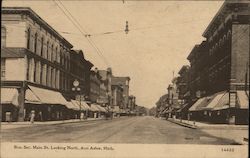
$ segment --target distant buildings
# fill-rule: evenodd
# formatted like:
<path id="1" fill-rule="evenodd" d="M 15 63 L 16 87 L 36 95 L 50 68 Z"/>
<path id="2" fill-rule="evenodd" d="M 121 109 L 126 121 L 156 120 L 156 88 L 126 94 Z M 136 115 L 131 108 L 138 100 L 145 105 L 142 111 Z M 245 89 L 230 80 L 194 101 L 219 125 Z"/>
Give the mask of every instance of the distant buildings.
<path id="1" fill-rule="evenodd" d="M 121 106 L 125 114 L 129 113 L 130 109 L 128 105 L 129 91 L 129 77 L 113 77 L 111 67 L 106 70 L 90 70 L 94 65 L 89 61 L 85 59 L 84 54 L 82 50 L 74 50 L 73 45 L 65 39 L 55 30 L 31 9 L 23 7 L 3 7 L 1 12 L 2 16 L 1 33 L 1 113 L 2 121 L 29 121 L 33 115 L 35 121 L 63 120 L 66 119 L 83 119 L 89 117 L 102 117 L 106 113 L 112 113 L 113 100 L 116 96 L 116 105 Z M 118 95 L 112 92 L 112 77 L 114 82 L 119 82 L 118 87 Z"/>

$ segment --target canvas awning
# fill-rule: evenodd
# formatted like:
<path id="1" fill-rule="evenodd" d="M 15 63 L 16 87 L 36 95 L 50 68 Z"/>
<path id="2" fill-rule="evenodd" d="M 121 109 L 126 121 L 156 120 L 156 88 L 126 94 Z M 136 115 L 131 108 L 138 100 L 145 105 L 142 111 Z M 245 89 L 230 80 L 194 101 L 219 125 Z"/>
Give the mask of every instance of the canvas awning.
<path id="1" fill-rule="evenodd" d="M 31 89 L 26 89 L 25 94 L 25 103 L 38 104 L 42 104 L 41 100 L 34 94 L 35 93 L 30 90 Z"/>
<path id="2" fill-rule="evenodd" d="M 83 111 L 91 110 L 91 109 L 87 104 L 87 103 L 83 101 L 82 100 L 80 105 L 80 102 L 75 100 L 71 100 L 71 101 L 75 106 L 76 108 L 77 106 L 78 110 L 85 110 Z"/>
<path id="3" fill-rule="evenodd" d="M 238 104 L 240 109 L 249 109 L 249 97 L 247 96 L 247 92 L 245 91 L 237 91 Z"/>
<path id="4" fill-rule="evenodd" d="M 95 112 L 100 111 L 97 105 L 98 104 L 91 104 L 90 107 L 90 111 L 91 111 Z"/>
<path id="5" fill-rule="evenodd" d="M 113 112 L 118 113 L 120 113 L 120 109 L 119 106 L 114 106 L 113 110 L 112 108 Z"/>
<path id="6" fill-rule="evenodd" d="M 66 105 L 67 108 L 69 109 L 78 110 L 78 108 L 74 105 L 72 101 L 68 101 Z"/>
<path id="7" fill-rule="evenodd" d="M 107 112 L 105 108 L 99 105 L 97 105 L 98 109 L 102 112 Z"/>
<path id="8" fill-rule="evenodd" d="M 11 104 L 17 106 L 18 106 L 18 93 L 17 89 L 13 88 L 1 88 L 1 104 Z"/>
<path id="9" fill-rule="evenodd" d="M 49 104 L 57 104 L 66 105 L 67 103 L 66 99 L 64 98 L 60 92 L 50 90 L 36 87 L 32 86 L 28 85 L 30 86 L 28 86 L 31 91 L 39 98 L 42 103 Z"/>
<path id="10" fill-rule="evenodd" d="M 202 103 L 203 102 L 207 99 L 204 97 L 205 98 L 201 98 L 196 101 L 189 109 L 189 111 L 198 111 L 198 108 Z"/>
<path id="11" fill-rule="evenodd" d="M 74 106 L 74 110 L 80 110 L 80 107 L 77 101 L 75 100 L 71 100 L 72 105 Z"/>
<path id="12" fill-rule="evenodd" d="M 220 92 L 215 94 L 211 97 L 210 103 L 209 101 L 207 106 L 202 108 L 202 109 L 207 110 L 211 110 L 215 108 L 215 107 L 219 107 L 220 105 L 220 107 L 228 103 L 228 93 L 226 91 L 222 91 L 224 92 Z"/>

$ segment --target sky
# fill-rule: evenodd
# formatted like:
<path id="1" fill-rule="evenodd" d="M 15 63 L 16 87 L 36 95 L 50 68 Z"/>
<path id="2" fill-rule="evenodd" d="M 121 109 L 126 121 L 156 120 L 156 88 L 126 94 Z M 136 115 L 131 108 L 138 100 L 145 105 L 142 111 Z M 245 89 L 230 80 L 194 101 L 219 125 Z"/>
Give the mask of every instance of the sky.
<path id="1" fill-rule="evenodd" d="M 131 78 L 130 83 L 130 94 L 135 95 L 137 104 L 149 108 L 154 106 L 159 97 L 167 93 L 167 87 L 171 82 L 173 76 L 177 76 L 180 69 L 183 65 L 189 64 L 187 57 L 191 51 L 195 44 L 199 44 L 204 40 L 202 34 L 224 1 L 127 1 L 124 2 L 120 1 L 89 1 L 81 0 L 51 1 L 47 0 L 39 1 L 21 1 L 7 0 L 2 3 L 3 6 L 17 6 L 30 7 L 43 19 L 57 31 L 74 46 L 74 49 L 82 49 L 86 59 L 91 61 L 97 69 L 105 69 L 112 66 L 113 76 L 128 76 Z M 90 39 L 98 49 L 94 48 L 76 27 L 67 17 L 60 8 L 64 6 L 81 26 L 80 30 L 85 34 L 91 34 Z M 128 22 L 129 31 L 127 35 L 123 30 L 125 29 L 126 21 Z M 111 34 L 102 34 L 106 32 L 116 32 Z M 66 10 L 63 11 L 69 16 Z"/>

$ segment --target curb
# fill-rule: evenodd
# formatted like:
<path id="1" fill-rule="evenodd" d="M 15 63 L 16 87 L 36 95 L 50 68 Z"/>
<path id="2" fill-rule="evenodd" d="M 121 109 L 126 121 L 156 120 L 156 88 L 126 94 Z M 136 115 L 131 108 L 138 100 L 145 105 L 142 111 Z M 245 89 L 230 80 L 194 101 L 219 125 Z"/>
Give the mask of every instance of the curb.
<path id="1" fill-rule="evenodd" d="M 185 123 L 171 120 L 166 120 L 172 123 L 174 123 L 185 127 L 193 129 L 197 129 L 199 127 L 195 126 Z"/>
<path id="2" fill-rule="evenodd" d="M 63 124 L 72 123 L 87 122 L 93 121 L 106 120 L 104 119 L 94 119 L 92 120 L 79 120 L 71 121 L 67 121 L 53 122 L 55 123 L 49 122 L 43 122 L 45 123 L 41 122 L 34 122 L 33 124 L 29 122 L 12 123 L 0 123 L 1 126 L 9 125 L 14 126 L 18 126 L 22 125 L 29 126 L 37 125 L 35 126 L 44 125 L 52 125 Z"/>

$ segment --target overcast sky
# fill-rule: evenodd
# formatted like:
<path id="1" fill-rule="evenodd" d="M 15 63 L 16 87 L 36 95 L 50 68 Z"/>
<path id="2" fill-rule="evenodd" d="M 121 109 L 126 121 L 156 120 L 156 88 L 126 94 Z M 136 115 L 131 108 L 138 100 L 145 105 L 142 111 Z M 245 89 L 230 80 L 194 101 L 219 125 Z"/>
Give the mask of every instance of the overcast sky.
<path id="1" fill-rule="evenodd" d="M 90 60 L 99 69 L 106 69 L 108 65 L 112 67 L 114 76 L 130 76 L 131 80 L 130 85 L 130 94 L 137 96 L 137 104 L 148 107 L 154 106 L 159 97 L 166 93 L 166 89 L 168 85 L 173 77 L 173 71 L 177 74 L 181 67 L 188 62 L 186 58 L 195 44 L 199 44 L 203 40 L 202 34 L 222 4 L 222 1 L 126 1 L 98 1 L 61 1 L 61 3 L 53 1 L 11 1 L 3 1 L 3 6 L 19 6 L 30 7 L 42 18 L 70 42 L 74 45 L 74 49 L 83 49 L 86 59 Z M 99 49 L 102 55 L 98 55 L 95 49 L 89 44 L 87 40 L 64 14 L 59 7 L 63 8 L 62 3 L 82 27 L 82 31 L 92 34 L 91 39 Z M 118 30 L 124 30 L 126 21 L 128 21 L 130 30 L 128 34 Z M 105 32 L 112 32 L 119 31 L 112 34 L 101 34 Z M 108 63 L 105 63 L 105 58 Z M 62 32 L 68 32 L 67 34 Z"/>

